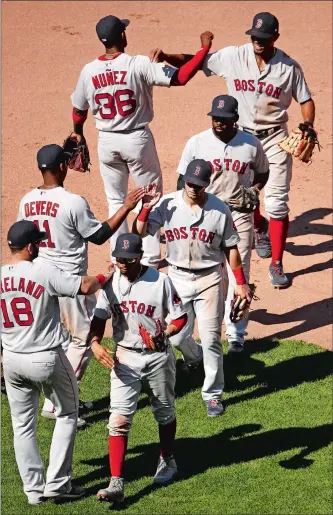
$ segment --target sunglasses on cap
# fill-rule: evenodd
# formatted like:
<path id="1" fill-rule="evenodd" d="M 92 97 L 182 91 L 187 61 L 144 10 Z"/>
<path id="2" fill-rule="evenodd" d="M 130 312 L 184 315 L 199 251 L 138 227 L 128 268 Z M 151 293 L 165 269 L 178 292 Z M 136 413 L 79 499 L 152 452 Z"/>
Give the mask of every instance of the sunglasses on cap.
<path id="1" fill-rule="evenodd" d="M 134 264 L 136 262 L 137 258 L 128 258 L 116 257 L 116 262 L 122 264 Z"/>

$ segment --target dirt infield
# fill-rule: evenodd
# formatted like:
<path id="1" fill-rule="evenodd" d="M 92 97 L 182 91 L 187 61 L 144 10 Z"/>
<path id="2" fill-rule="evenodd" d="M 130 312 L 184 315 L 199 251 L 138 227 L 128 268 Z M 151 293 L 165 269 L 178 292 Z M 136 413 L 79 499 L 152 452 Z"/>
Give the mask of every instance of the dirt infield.
<path id="1" fill-rule="evenodd" d="M 4 1 L 2 5 L 2 262 L 7 262 L 8 254 L 5 235 L 15 219 L 19 200 L 30 189 L 40 184 L 40 173 L 35 164 L 36 152 L 42 145 L 55 142 L 60 144 L 71 128 L 71 94 L 82 66 L 102 53 L 102 48 L 96 36 L 95 23 L 107 13 L 130 19 L 131 24 L 127 31 L 129 54 L 148 54 L 151 48 L 158 46 L 169 52 L 193 52 L 199 48 L 199 34 L 210 29 L 215 35 L 213 50 L 249 41 L 244 32 L 250 27 L 253 15 L 260 10 L 270 11 L 279 18 L 281 36 L 277 45 L 301 64 L 316 104 L 316 126 L 323 149 L 315 155 L 313 164 L 309 166 L 294 162 L 292 189 L 290 196 L 290 230 L 284 262 L 285 270 L 293 275 L 292 287 L 284 291 L 273 290 L 268 279 L 268 262 L 252 257 L 252 279 L 257 285 L 259 300 L 255 303 L 249 328 L 249 337 L 272 337 L 300 339 L 330 348 L 332 344 L 332 187 L 332 2 L 116 2 L 66 2 L 58 1 L 36 2 Z M 227 92 L 225 82 L 217 77 L 208 79 L 201 72 L 184 88 L 154 88 L 155 119 L 151 125 L 156 141 L 163 173 L 165 193 L 176 189 L 176 168 L 185 143 L 189 137 L 209 127 L 210 121 L 206 116 L 213 96 Z M 97 146 L 97 133 L 90 115 L 84 132 L 90 145 L 93 167 L 90 175 L 68 174 L 65 187 L 86 197 L 96 215 L 102 219 L 107 218 L 107 206 L 98 167 Z M 108 247 L 90 246 L 90 273 L 102 270 L 108 255 Z M 289 110 L 290 128 L 301 122 L 299 106 L 294 102 Z"/>

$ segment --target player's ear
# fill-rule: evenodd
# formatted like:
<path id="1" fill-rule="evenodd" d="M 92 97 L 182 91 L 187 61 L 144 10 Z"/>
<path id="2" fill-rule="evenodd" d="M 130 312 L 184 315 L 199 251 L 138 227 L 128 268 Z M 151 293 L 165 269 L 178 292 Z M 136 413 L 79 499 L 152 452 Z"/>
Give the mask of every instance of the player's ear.
<path id="1" fill-rule="evenodd" d="M 280 35 L 281 34 L 276 34 L 274 37 L 274 41 L 275 43 L 278 39 Z"/>

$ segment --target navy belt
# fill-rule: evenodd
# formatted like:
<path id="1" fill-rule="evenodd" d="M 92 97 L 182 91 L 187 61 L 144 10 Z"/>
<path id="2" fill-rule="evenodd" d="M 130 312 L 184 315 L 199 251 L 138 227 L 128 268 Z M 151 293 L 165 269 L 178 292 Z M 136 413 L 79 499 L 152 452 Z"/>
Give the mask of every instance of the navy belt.
<path id="1" fill-rule="evenodd" d="M 269 136 L 279 131 L 282 127 L 281 124 L 280 126 L 276 126 L 272 128 L 262 130 L 258 131 L 253 130 L 248 128 L 243 127 L 243 131 L 248 133 L 251 134 L 256 137 L 260 140 L 264 139 Z"/>

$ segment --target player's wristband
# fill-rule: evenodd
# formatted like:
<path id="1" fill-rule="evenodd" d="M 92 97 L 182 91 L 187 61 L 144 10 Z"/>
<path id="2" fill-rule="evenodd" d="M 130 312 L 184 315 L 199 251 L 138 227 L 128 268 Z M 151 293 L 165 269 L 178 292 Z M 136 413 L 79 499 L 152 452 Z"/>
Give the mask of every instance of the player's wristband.
<path id="1" fill-rule="evenodd" d="M 106 279 L 104 275 L 103 274 L 99 274 L 97 275 L 96 276 L 96 277 L 98 280 L 101 286 L 102 287 L 103 287 L 106 281 Z"/>
<path id="2" fill-rule="evenodd" d="M 246 280 L 244 274 L 243 268 L 242 267 L 232 270 L 236 280 L 236 284 L 238 285 L 242 285 L 246 284 Z"/>
<path id="3" fill-rule="evenodd" d="M 77 125 L 83 125 L 87 118 L 88 111 L 86 111 L 85 115 L 81 115 L 74 111 L 74 109 L 73 107 L 72 116 L 73 122 Z"/>
<path id="4" fill-rule="evenodd" d="M 151 208 L 147 208 L 143 207 L 142 208 L 138 216 L 138 220 L 144 223 L 148 221 L 149 213 L 150 215 Z"/>

